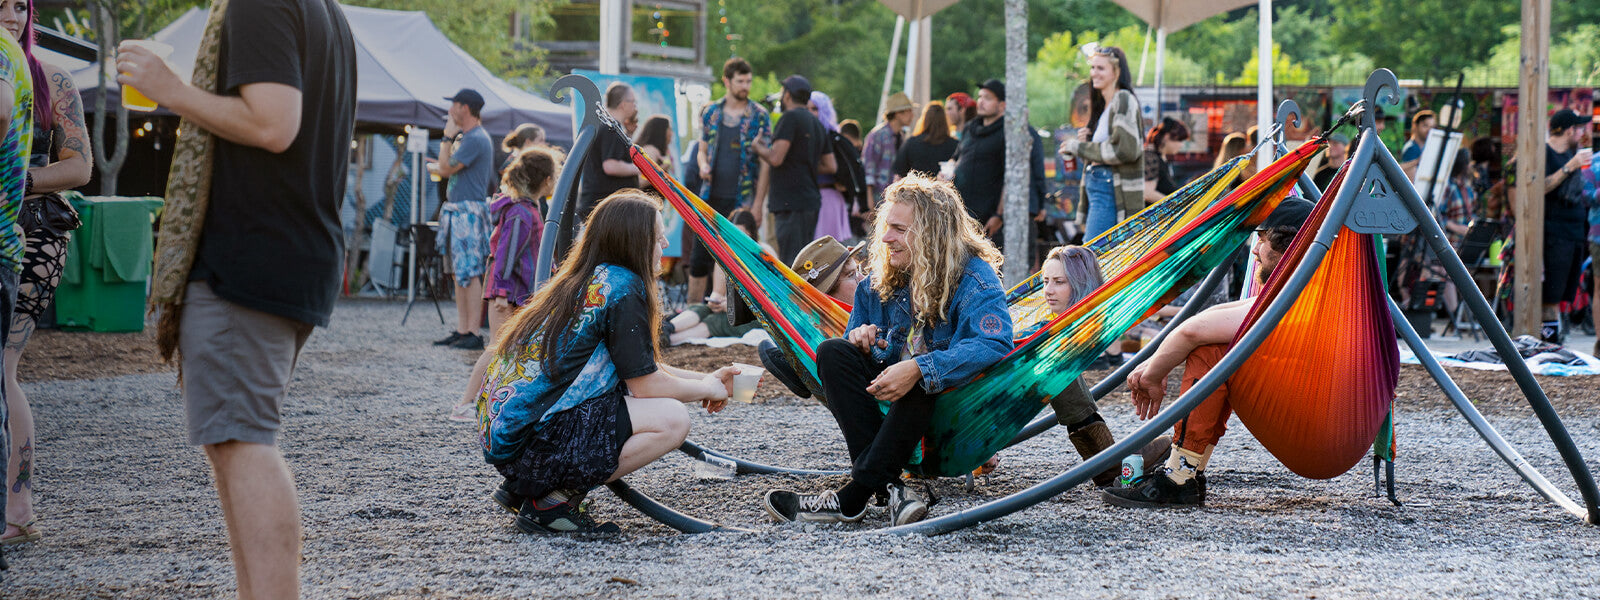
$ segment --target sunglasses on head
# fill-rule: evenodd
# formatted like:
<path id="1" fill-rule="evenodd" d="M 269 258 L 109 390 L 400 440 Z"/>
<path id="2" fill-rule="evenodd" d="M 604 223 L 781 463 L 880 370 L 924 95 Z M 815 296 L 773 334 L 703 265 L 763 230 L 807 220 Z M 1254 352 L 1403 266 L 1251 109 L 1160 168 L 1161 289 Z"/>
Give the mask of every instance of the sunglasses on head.
<path id="1" fill-rule="evenodd" d="M 1113 48 L 1100 45 L 1098 42 L 1089 42 L 1079 47 L 1085 57 L 1102 56 L 1115 56 L 1115 52 Z"/>

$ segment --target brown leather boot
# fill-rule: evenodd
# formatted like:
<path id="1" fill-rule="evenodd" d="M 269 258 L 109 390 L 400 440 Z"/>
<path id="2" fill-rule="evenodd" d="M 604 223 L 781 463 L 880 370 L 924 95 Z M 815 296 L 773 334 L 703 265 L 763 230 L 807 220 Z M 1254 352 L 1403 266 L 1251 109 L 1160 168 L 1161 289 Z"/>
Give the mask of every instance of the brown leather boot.
<path id="1" fill-rule="evenodd" d="M 1069 439 L 1081 457 L 1086 460 L 1092 457 L 1113 445 L 1115 441 L 1105 422 L 1099 421 L 1071 433 Z M 1096 474 L 1092 479 L 1093 485 L 1098 488 L 1104 488 L 1113 484 L 1120 471 L 1120 464 L 1116 464 L 1100 473 Z"/>

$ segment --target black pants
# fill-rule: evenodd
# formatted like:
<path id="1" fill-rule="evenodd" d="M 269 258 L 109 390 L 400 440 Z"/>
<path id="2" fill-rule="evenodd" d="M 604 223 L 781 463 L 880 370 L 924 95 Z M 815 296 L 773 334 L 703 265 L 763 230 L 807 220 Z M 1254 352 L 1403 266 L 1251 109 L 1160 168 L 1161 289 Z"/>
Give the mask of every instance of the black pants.
<path id="1" fill-rule="evenodd" d="M 781 261 L 785 264 L 791 264 L 802 249 L 816 238 L 815 234 L 818 218 L 818 209 L 807 211 L 786 211 L 773 213 L 776 238 Z"/>
<path id="2" fill-rule="evenodd" d="M 690 235 L 692 249 L 690 253 L 689 274 L 694 277 L 706 277 L 712 274 L 714 263 L 714 257 L 697 236 Z M 737 198 L 724 198 L 708 197 L 705 201 L 711 208 L 724 217 L 728 217 L 736 206 Z M 700 299 L 690 299 L 691 302 L 698 302 Z"/>
<path id="3" fill-rule="evenodd" d="M 920 382 L 892 405 L 886 416 L 881 412 L 877 400 L 865 389 L 888 365 L 878 363 L 844 339 L 836 338 L 824 341 L 817 350 L 818 371 L 827 402 L 845 438 L 853 465 L 852 476 L 854 484 L 877 490 L 897 479 L 930 425 L 935 397 L 927 393 Z"/>

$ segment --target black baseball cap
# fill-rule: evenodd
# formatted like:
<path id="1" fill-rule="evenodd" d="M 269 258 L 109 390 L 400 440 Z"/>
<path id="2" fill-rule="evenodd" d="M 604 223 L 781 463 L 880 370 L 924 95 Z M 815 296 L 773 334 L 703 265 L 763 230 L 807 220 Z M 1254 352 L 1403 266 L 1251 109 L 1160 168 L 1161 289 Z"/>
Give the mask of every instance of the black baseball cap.
<path id="1" fill-rule="evenodd" d="M 458 102 L 467 106 L 475 111 L 480 111 L 485 103 L 483 96 L 475 90 L 468 88 L 463 88 L 452 97 L 446 97 L 445 100 L 453 102 Z"/>
<path id="2" fill-rule="evenodd" d="M 1591 120 L 1579 115 L 1571 109 L 1560 109 L 1550 116 L 1549 129 L 1553 132 L 1559 130 L 1565 130 L 1572 127 L 1589 124 Z"/>
<path id="3" fill-rule="evenodd" d="M 802 94 L 809 95 L 812 90 L 811 84 L 806 78 L 798 74 L 794 74 L 784 79 L 781 83 L 783 89 L 797 95 Z"/>
<path id="4" fill-rule="evenodd" d="M 1266 219 L 1257 227 L 1257 231 L 1267 231 L 1281 227 L 1299 229 L 1304 224 L 1311 214 L 1314 204 L 1304 199 L 1296 197 L 1285 197 Z"/>
<path id="5" fill-rule="evenodd" d="M 1006 99 L 1006 90 L 1005 85 L 1000 79 L 992 78 L 977 86 L 981 89 L 988 90 L 995 95 L 998 100 L 1004 102 Z"/>

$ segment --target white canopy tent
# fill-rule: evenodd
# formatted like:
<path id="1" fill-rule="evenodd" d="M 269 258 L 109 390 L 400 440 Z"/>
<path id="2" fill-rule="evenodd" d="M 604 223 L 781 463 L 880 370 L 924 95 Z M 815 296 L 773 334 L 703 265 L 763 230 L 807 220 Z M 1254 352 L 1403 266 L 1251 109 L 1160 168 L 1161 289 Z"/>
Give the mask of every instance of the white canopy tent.
<path id="1" fill-rule="evenodd" d="M 925 107 L 930 100 L 932 15 L 956 3 L 959 0 L 878 0 L 898 15 L 877 116 L 880 120 L 892 80 L 895 62 L 898 56 L 901 29 L 906 22 L 910 22 L 907 58 L 904 81 L 904 90 L 914 103 Z"/>
<path id="2" fill-rule="evenodd" d="M 1265 121 L 1258 120 L 1264 131 L 1271 120 L 1271 88 L 1270 29 L 1271 0 L 1112 0 L 1148 24 L 1156 33 L 1155 98 L 1155 118 L 1160 119 L 1166 36 L 1194 24 L 1216 15 L 1247 6 L 1259 3 L 1265 24 L 1261 34 L 1264 58 L 1260 62 L 1262 74 L 1259 79 L 1261 89 L 1266 90 L 1264 99 L 1259 99 L 1259 113 Z"/>

